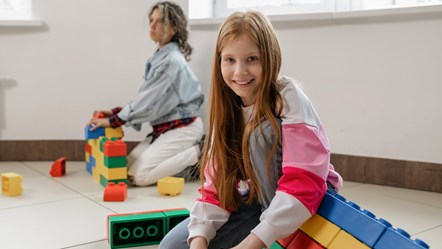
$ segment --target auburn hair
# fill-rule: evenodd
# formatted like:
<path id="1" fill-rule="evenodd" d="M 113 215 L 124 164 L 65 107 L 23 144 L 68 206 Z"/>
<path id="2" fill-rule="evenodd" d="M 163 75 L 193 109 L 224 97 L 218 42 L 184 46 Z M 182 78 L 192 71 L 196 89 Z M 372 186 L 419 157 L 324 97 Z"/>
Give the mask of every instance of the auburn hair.
<path id="1" fill-rule="evenodd" d="M 277 86 L 279 72 L 281 65 L 281 51 L 275 32 L 269 20 L 262 13 L 254 11 L 235 12 L 226 19 L 219 30 L 214 57 L 213 56 L 210 96 L 209 119 L 208 129 L 201 164 L 201 184 L 205 181 L 204 173 L 206 167 L 214 167 L 205 172 L 211 172 L 211 177 L 218 192 L 218 199 L 222 207 L 228 210 L 236 210 L 243 200 L 237 190 L 238 180 L 250 180 L 250 191 L 245 203 L 249 204 L 255 201 L 261 201 L 261 190 L 250 159 L 250 151 L 249 140 L 255 129 L 263 130 L 262 123 L 266 120 L 270 122 L 275 136 L 275 141 L 270 141 L 264 137 L 266 144 L 271 148 L 267 162 L 267 169 L 269 173 L 270 163 L 280 140 L 280 128 L 277 121 L 282 111 L 282 99 Z M 242 35 L 247 35 L 257 46 L 260 50 L 260 58 L 263 70 L 262 75 L 263 83 L 259 85 L 254 100 L 254 110 L 250 121 L 245 125 L 242 113 L 242 99 L 234 93 L 224 81 L 221 72 L 221 54 L 224 47 L 230 42 Z"/>

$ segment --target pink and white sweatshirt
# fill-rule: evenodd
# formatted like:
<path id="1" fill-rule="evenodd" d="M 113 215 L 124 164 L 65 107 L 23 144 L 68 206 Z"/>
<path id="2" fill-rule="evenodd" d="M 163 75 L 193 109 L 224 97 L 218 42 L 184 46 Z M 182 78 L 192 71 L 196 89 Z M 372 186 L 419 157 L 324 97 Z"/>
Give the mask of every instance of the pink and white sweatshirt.
<path id="1" fill-rule="evenodd" d="M 315 214 L 327 189 L 326 180 L 338 189 L 342 187 L 342 179 L 330 162 L 330 153 L 328 140 L 317 114 L 308 98 L 292 79 L 284 77 L 280 81 L 280 92 L 284 101 L 282 116 L 282 175 L 278 182 L 276 193 L 269 206 L 261 215 L 259 224 L 251 231 L 269 248 L 276 239 L 283 238 L 291 234 L 297 229 L 310 217 Z M 199 236 L 205 237 L 208 242 L 215 237 L 216 231 L 228 220 L 230 213 L 221 207 L 217 197 L 217 190 L 212 181 L 213 165 L 207 165 L 205 172 L 204 195 L 197 199 L 190 213 L 191 222 L 188 227 L 189 231 L 189 239 Z"/>

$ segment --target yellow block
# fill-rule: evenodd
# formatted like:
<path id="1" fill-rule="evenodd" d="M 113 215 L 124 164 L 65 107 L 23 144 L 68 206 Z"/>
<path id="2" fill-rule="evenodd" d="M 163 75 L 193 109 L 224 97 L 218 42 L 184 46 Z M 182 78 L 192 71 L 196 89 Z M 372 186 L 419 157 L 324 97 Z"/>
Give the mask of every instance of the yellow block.
<path id="1" fill-rule="evenodd" d="M 160 194 L 166 195 L 175 196 L 179 194 L 183 191 L 184 187 L 184 178 L 174 177 L 166 177 L 159 179 L 157 183 L 157 188 Z"/>
<path id="2" fill-rule="evenodd" d="M 2 192 L 4 195 L 11 196 L 16 196 L 21 194 L 23 190 L 21 185 L 22 183 L 23 177 L 16 173 L 10 172 L 8 173 L 3 173 L 2 176 Z"/>
<path id="3" fill-rule="evenodd" d="M 342 229 L 316 213 L 299 228 L 310 237 L 323 246 L 327 248 L 338 233 Z"/>
<path id="4" fill-rule="evenodd" d="M 101 168 L 100 169 L 100 173 L 108 180 L 126 179 L 127 177 L 127 167 L 113 168 L 108 168 L 104 166 Z"/>
<path id="5" fill-rule="evenodd" d="M 116 127 L 118 128 L 105 128 L 105 136 L 106 138 L 110 138 L 114 137 L 119 139 L 123 137 L 123 131 L 121 127 Z"/>
<path id="6" fill-rule="evenodd" d="M 94 180 L 95 181 L 99 183 L 100 183 L 100 174 L 98 169 L 96 168 L 98 167 L 93 167 L 92 170 L 92 177 Z"/>
<path id="7" fill-rule="evenodd" d="M 349 234 L 343 230 L 341 230 L 333 240 L 328 248 L 329 249 L 370 249 L 370 247 L 369 247 Z"/>

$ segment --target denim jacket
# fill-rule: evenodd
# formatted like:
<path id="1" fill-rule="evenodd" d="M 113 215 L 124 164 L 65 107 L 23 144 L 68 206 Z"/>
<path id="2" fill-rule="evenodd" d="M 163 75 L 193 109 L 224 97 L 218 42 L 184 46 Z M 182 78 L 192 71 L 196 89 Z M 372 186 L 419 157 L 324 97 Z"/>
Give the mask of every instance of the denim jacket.
<path id="1" fill-rule="evenodd" d="M 139 132 L 143 122 L 150 122 L 151 126 L 179 119 L 202 116 L 203 110 L 204 95 L 201 91 L 201 86 L 199 81 L 190 68 L 178 46 L 175 42 L 172 42 L 157 50 L 155 54 L 147 61 L 143 84 L 140 88 L 137 97 L 131 101 L 118 113 L 118 117 L 126 121 L 126 125 L 129 125 Z"/>

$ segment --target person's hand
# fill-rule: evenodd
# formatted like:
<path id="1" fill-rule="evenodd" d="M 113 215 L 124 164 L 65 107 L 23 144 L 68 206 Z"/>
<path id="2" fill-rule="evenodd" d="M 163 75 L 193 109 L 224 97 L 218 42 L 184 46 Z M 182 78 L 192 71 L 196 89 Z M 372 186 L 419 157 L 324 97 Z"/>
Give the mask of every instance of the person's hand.
<path id="1" fill-rule="evenodd" d="M 190 243 L 190 249 L 207 249 L 207 242 L 205 238 L 203 237 L 195 237 L 194 239 L 193 237 Z"/>
<path id="2" fill-rule="evenodd" d="M 112 110 L 95 110 L 93 114 L 93 118 L 103 118 L 112 116 L 113 114 Z"/>
<path id="3" fill-rule="evenodd" d="M 99 127 L 105 127 L 103 128 L 110 127 L 110 123 L 109 118 L 92 118 L 87 124 L 87 126 L 91 125 L 92 126 L 90 130 L 91 131 L 92 131 Z"/>
<path id="4" fill-rule="evenodd" d="M 242 241 L 237 245 L 236 246 L 231 248 L 232 249 L 260 249 L 265 248 L 265 244 L 255 235 L 252 233 L 249 235 Z"/>

